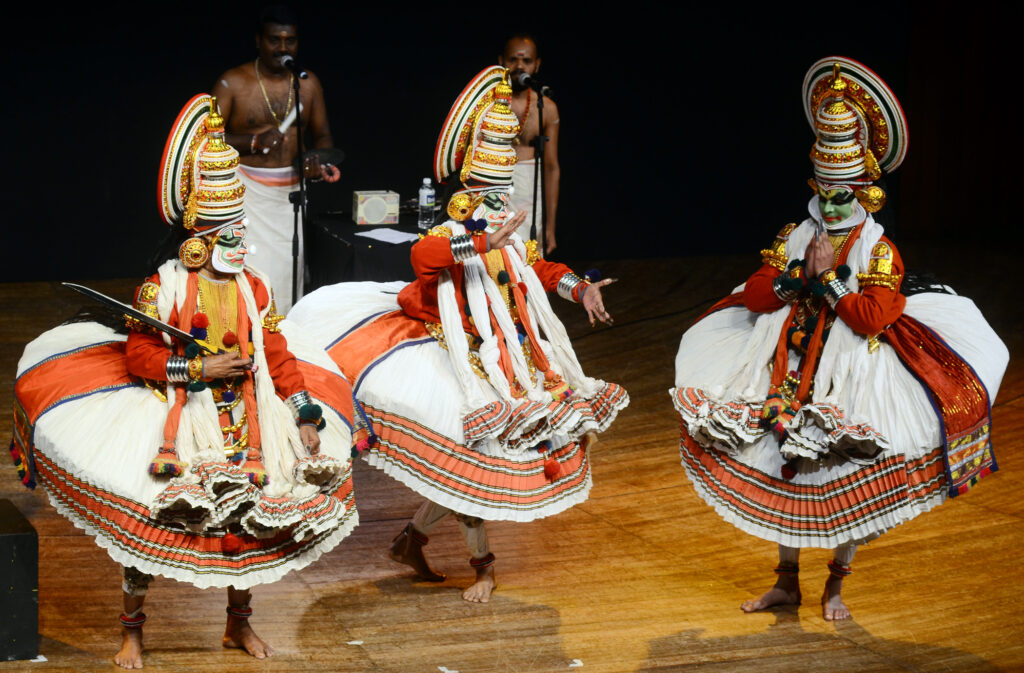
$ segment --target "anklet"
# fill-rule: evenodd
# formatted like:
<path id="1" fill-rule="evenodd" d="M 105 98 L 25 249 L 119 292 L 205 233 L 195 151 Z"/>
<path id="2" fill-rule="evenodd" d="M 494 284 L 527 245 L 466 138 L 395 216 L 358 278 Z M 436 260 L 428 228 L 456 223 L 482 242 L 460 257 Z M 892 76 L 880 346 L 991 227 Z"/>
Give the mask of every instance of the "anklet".
<path id="1" fill-rule="evenodd" d="M 247 620 L 252 615 L 253 611 L 250 606 L 238 607 L 228 605 L 226 609 L 227 614 L 230 616 L 240 620 Z"/>
<path id="2" fill-rule="evenodd" d="M 827 563 L 831 575 L 840 579 L 852 574 L 852 567 L 848 565 L 843 565 L 833 560 Z"/>
<path id="3" fill-rule="evenodd" d="M 121 624 L 124 628 L 133 630 L 142 628 L 147 619 L 146 615 L 140 611 L 133 616 L 123 613 L 120 615 L 119 620 Z"/>
<path id="4" fill-rule="evenodd" d="M 774 572 L 779 575 L 793 575 L 798 574 L 799 570 L 799 565 L 780 564 L 780 565 L 774 568 Z"/>
<path id="5" fill-rule="evenodd" d="M 470 564 L 473 568 L 478 569 L 491 566 L 495 561 L 495 557 L 493 553 L 488 553 L 487 555 L 479 559 L 473 558 L 470 559 Z"/>

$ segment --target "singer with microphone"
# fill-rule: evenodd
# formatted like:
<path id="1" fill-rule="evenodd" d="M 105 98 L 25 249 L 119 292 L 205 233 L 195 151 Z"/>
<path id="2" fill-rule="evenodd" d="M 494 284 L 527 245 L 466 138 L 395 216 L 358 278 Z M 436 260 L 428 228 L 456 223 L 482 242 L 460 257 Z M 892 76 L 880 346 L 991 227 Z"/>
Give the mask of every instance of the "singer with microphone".
<path id="1" fill-rule="evenodd" d="M 523 240 L 535 239 L 541 242 L 545 256 L 550 255 L 556 248 L 556 217 L 559 195 L 560 169 L 558 159 L 558 142 L 559 114 L 557 106 L 550 97 L 550 90 L 537 74 L 541 64 L 535 39 L 526 33 L 513 36 L 506 41 L 503 52 L 498 58 L 499 63 L 509 69 L 513 95 L 510 107 L 520 120 L 521 132 L 514 144 L 517 155 L 513 184 L 512 207 L 517 211 L 525 211 L 530 214 L 517 231 Z M 537 158 L 543 155 L 543 165 L 538 167 Z M 543 115 L 543 134 L 539 123 Z M 537 103 L 543 103 L 542 111 Z"/>
<path id="2" fill-rule="evenodd" d="M 295 12 L 286 6 L 270 6 L 260 12 L 256 28 L 257 58 L 224 72 L 212 88 L 226 122 L 226 139 L 242 156 L 238 173 L 246 187 L 246 208 L 249 224 L 247 239 L 251 263 L 270 277 L 278 311 L 283 314 L 290 308 L 293 291 L 293 208 L 288 195 L 298 188 L 299 177 L 296 164 L 299 150 L 299 133 L 308 130 L 306 151 L 333 147 L 322 87 L 316 75 L 302 67 L 298 59 L 298 21 Z M 339 167 L 322 162 L 314 152 L 305 158 L 303 169 L 306 178 L 336 182 L 340 176 Z M 295 295 L 301 296 L 304 264 L 300 225 Z M 300 106 L 295 105 L 295 77 L 300 79 Z"/>

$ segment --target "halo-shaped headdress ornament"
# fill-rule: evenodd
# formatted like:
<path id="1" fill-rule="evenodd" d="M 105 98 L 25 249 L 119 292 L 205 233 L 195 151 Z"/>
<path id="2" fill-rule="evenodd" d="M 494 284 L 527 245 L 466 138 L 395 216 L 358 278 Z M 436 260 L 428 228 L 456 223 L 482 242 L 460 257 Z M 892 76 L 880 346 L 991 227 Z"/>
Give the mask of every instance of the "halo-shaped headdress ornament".
<path id="1" fill-rule="evenodd" d="M 169 226 L 181 222 L 187 229 L 199 234 L 240 220 L 245 216 L 242 205 L 245 188 L 235 174 L 239 161 L 238 152 L 224 141 L 224 121 L 216 107 L 216 99 L 206 94 L 198 94 L 188 101 L 177 117 L 165 144 L 158 183 L 158 194 L 161 216 Z"/>
<path id="2" fill-rule="evenodd" d="M 440 182 L 446 182 L 450 175 L 456 174 L 463 183 L 470 181 L 483 184 L 485 189 L 510 185 L 516 158 L 511 142 L 519 133 L 519 121 L 509 107 L 511 89 L 507 81 L 507 70 L 500 66 L 492 66 L 483 70 L 472 79 L 455 101 L 442 127 L 435 150 L 434 163 L 434 176 Z"/>
<path id="3" fill-rule="evenodd" d="M 830 56 L 813 63 L 803 80 L 802 97 L 805 114 L 818 139 L 811 152 L 816 179 L 826 184 L 865 184 L 878 179 L 882 172 L 890 173 L 899 167 L 906 155 L 909 138 L 906 118 L 897 98 L 881 78 L 861 63 L 842 56 Z"/>

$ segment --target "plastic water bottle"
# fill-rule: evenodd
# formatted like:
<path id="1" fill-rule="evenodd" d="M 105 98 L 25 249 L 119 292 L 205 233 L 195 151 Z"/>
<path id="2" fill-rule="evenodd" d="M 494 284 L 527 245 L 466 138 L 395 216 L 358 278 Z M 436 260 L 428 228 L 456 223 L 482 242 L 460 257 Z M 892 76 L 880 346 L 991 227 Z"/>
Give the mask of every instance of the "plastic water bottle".
<path id="1" fill-rule="evenodd" d="M 428 177 L 423 179 L 423 182 L 419 189 L 419 203 L 418 226 L 420 230 L 426 230 L 431 228 L 434 220 L 435 194 L 431 179 Z"/>

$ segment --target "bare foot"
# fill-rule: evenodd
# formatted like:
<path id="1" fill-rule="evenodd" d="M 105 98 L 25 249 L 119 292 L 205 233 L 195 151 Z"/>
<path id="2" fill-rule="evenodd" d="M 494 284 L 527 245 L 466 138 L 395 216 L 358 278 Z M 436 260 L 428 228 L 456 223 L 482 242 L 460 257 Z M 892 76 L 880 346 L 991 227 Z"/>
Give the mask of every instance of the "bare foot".
<path id="1" fill-rule="evenodd" d="M 114 662 L 119 666 L 126 669 L 139 669 L 143 668 L 142 661 L 142 654 L 143 650 L 142 641 L 142 629 L 132 629 L 122 628 L 122 646 L 114 658 Z"/>
<path id="2" fill-rule="evenodd" d="M 227 619 L 227 624 L 222 643 L 225 648 L 232 648 L 243 649 L 258 660 L 271 656 L 274 652 L 273 648 L 258 637 L 249 624 L 247 619 L 239 619 L 229 615 Z"/>
<path id="3" fill-rule="evenodd" d="M 790 575 L 782 574 L 778 578 L 774 586 L 759 598 L 746 601 L 740 607 L 745 612 L 750 613 L 766 609 L 778 605 L 799 605 L 801 601 L 801 595 L 798 580 L 795 574 Z"/>
<path id="4" fill-rule="evenodd" d="M 489 602 L 491 594 L 496 587 L 496 582 L 493 568 L 493 564 L 484 568 L 480 568 L 476 570 L 476 582 L 463 592 L 462 597 L 466 601 L 471 602 L 484 603 Z"/>
<path id="5" fill-rule="evenodd" d="M 851 612 L 842 600 L 841 596 L 842 578 L 837 578 L 831 575 L 826 582 L 824 592 L 821 600 L 822 606 L 822 614 L 825 621 L 836 621 L 847 620 L 852 618 Z"/>
<path id="6" fill-rule="evenodd" d="M 424 544 L 416 539 L 416 533 L 410 524 L 394 539 L 388 553 L 389 558 L 396 562 L 404 564 L 412 568 L 421 579 L 431 582 L 443 582 L 446 578 L 445 574 L 434 571 L 429 565 L 423 554 L 422 548 Z"/>

